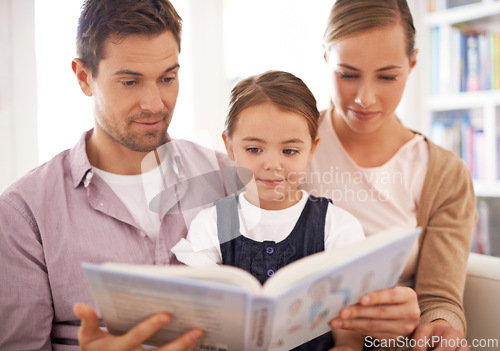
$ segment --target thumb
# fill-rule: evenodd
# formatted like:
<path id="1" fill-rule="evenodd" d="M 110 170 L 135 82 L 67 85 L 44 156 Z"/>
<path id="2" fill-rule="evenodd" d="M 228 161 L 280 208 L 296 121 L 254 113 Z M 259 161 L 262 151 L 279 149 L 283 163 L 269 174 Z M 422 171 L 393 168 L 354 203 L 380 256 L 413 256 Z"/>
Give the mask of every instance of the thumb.
<path id="1" fill-rule="evenodd" d="M 91 306 L 82 303 L 78 303 L 73 306 L 74 313 L 81 321 L 81 326 L 78 333 L 78 337 L 80 341 L 84 341 L 87 343 L 92 340 L 98 337 L 103 332 L 100 328 L 97 314 Z"/>

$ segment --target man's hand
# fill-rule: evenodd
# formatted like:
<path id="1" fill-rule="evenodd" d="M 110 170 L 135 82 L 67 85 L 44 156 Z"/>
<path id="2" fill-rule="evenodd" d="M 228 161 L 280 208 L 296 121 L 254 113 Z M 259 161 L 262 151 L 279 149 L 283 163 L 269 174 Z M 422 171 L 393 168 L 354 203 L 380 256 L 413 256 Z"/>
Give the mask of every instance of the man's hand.
<path id="1" fill-rule="evenodd" d="M 464 333 L 454 328 L 445 320 L 435 320 L 435 321 L 421 325 L 416 330 L 413 337 L 416 346 L 412 350 L 427 351 L 433 350 L 436 351 L 469 351 L 469 347 L 465 339 Z"/>
<path id="2" fill-rule="evenodd" d="M 416 294 L 413 289 L 405 287 L 394 287 L 396 288 L 382 290 L 370 293 L 363 296 L 358 304 L 349 306 L 340 311 L 339 316 L 331 321 L 331 327 L 334 329 L 345 329 L 359 332 L 377 339 L 395 339 L 399 336 L 408 336 L 412 334 L 418 324 L 420 316 L 420 311 Z"/>
<path id="3" fill-rule="evenodd" d="M 104 350 L 111 351 L 130 351 L 143 350 L 141 344 L 158 330 L 170 322 L 171 318 L 167 313 L 159 313 L 145 320 L 137 325 L 124 335 L 118 336 L 113 336 L 99 328 L 98 314 L 89 306 L 84 304 L 75 304 L 74 309 L 75 315 L 81 319 L 81 326 L 78 335 L 78 340 L 82 351 Z M 161 351 L 192 351 L 200 339 L 203 335 L 203 331 L 198 329 L 193 329 L 170 343 L 154 350 Z"/>

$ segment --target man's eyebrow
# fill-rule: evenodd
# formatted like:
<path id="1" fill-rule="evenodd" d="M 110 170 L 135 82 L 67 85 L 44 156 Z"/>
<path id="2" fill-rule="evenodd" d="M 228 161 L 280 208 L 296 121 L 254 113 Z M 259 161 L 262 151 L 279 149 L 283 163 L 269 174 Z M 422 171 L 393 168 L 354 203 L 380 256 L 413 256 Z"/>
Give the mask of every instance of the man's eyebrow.
<path id="1" fill-rule="evenodd" d="M 130 70 L 124 69 L 125 70 L 120 70 L 116 72 L 115 71 L 115 75 L 124 75 L 139 76 L 143 76 L 143 74 L 138 72 L 135 72 Z M 164 73 L 166 73 L 176 69 L 180 67 L 179 63 L 165 70 Z"/>
<path id="2" fill-rule="evenodd" d="M 376 72 L 379 72 L 393 69 L 402 68 L 401 66 L 397 65 L 388 65 L 390 66 L 383 67 L 379 69 L 376 70 Z M 360 70 L 354 67 L 347 64 L 339 64 L 337 65 L 351 70 L 357 71 L 361 71 Z"/>

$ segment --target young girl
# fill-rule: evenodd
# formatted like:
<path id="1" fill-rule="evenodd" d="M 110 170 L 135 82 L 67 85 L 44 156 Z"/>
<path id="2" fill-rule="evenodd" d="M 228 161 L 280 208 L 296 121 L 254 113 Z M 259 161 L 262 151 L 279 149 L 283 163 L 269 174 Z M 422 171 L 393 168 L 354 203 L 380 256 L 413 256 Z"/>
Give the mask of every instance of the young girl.
<path id="1" fill-rule="evenodd" d="M 242 81 L 232 89 L 229 111 L 223 138 L 229 157 L 239 166 L 253 171 L 253 180 L 237 198 L 230 197 L 217 201 L 213 207 L 201 211 L 191 224 L 187 238 L 180 241 L 172 250 L 181 262 L 193 266 L 224 264 L 239 267 L 251 273 L 263 283 L 280 268 L 296 260 L 321 251 L 342 247 L 364 238 L 363 231 L 359 222 L 347 212 L 334 206 L 328 199 L 312 196 L 299 188 L 319 140 L 317 132 L 319 114 L 314 97 L 302 80 L 287 72 L 271 71 Z M 333 347 L 332 333 L 327 333 L 300 346 L 295 350 L 327 350 Z M 342 331 L 335 335 L 336 345 L 345 344 L 361 350 L 363 344 L 355 337 Z"/>

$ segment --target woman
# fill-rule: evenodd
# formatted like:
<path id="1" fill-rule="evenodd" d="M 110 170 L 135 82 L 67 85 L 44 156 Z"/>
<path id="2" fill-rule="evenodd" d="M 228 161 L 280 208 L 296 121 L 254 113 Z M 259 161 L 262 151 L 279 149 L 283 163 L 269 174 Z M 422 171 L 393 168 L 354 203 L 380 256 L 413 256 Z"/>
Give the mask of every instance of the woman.
<path id="1" fill-rule="evenodd" d="M 476 217 L 475 200 L 471 179 L 464 163 L 455 155 L 437 146 L 425 137 L 404 127 L 395 114 L 409 76 L 416 63 L 415 34 L 412 17 L 405 0 L 337 0 L 331 11 L 324 39 L 325 57 L 331 82 L 332 107 L 321 114 L 319 129 L 320 142 L 310 167 L 305 189 L 316 195 L 332 198 L 335 204 L 354 214 L 362 224 L 367 236 L 391 226 L 414 228 L 421 225 L 423 231 L 418 244 L 407 263 L 398 285 L 414 286 L 421 312 L 419 326 L 413 335 L 415 341 L 421 340 L 419 349 L 426 350 L 429 343 L 425 340 L 441 338 L 450 340 L 463 339 L 466 326 L 462 303 L 466 264 Z M 360 330 L 369 335 L 394 337 L 405 334 L 400 322 L 406 308 L 382 299 L 377 308 L 390 307 L 394 315 L 372 315 L 369 308 L 353 305 L 341 313 L 342 318 L 350 315 L 352 319 L 338 318 L 332 322 L 332 327 Z M 392 289 L 394 294 L 404 294 L 405 288 Z M 411 306 L 411 295 L 406 295 L 407 306 Z M 463 341 L 455 348 L 462 350 Z"/>

